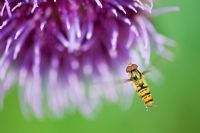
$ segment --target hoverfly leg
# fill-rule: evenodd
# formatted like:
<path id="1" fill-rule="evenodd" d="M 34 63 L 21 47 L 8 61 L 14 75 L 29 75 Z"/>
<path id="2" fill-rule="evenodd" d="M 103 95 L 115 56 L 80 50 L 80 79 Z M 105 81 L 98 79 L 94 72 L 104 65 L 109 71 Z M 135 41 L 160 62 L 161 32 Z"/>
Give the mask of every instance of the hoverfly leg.
<path id="1" fill-rule="evenodd" d="M 154 107 L 158 108 L 157 107 L 159 106 L 155 104 Z"/>
<path id="2" fill-rule="evenodd" d="M 146 110 L 148 113 L 149 110 L 147 106 L 145 105 Z"/>
<path id="3" fill-rule="evenodd" d="M 128 82 L 133 81 L 131 79 L 128 79 L 124 80 L 124 82 Z"/>

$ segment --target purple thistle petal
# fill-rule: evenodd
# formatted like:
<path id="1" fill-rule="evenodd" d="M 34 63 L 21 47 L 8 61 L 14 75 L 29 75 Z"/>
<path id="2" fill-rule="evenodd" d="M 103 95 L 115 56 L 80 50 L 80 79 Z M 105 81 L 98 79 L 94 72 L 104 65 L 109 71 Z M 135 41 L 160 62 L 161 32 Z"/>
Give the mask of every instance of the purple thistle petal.
<path id="1" fill-rule="evenodd" d="M 0 94 L 0 98 L 3 98 L 6 92 L 15 81 L 20 85 L 22 104 L 25 113 L 31 108 L 37 117 L 43 117 L 46 102 L 52 112 L 58 116 L 63 115 L 66 109 L 78 109 L 82 114 L 89 115 L 100 105 L 102 97 L 112 102 L 130 103 L 130 101 L 133 91 L 125 85 L 116 85 L 115 79 L 127 78 L 125 71 L 126 66 L 130 61 L 142 65 L 143 61 L 149 65 L 152 44 L 149 42 L 152 38 L 157 44 L 158 51 L 164 55 L 169 56 L 168 52 L 163 45 L 171 41 L 158 33 L 149 20 L 153 5 L 153 0 L 85 0 L 81 1 L 77 0 L 4 0 L 0 5 L 0 74 L 1 81 Z M 105 80 L 111 81 L 109 84 L 97 83 Z"/>

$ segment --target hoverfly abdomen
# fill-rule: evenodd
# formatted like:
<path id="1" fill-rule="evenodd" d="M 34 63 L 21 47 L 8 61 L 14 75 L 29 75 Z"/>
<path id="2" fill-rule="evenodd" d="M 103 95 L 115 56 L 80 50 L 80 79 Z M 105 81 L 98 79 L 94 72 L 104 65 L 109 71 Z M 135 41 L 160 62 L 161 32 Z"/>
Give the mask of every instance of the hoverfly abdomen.
<path id="1" fill-rule="evenodd" d="M 142 99 L 147 107 L 151 107 L 153 104 L 153 99 L 151 94 L 150 91 L 149 87 L 146 85 L 141 85 L 143 86 L 140 85 L 136 87 L 137 92 L 138 94 Z"/>

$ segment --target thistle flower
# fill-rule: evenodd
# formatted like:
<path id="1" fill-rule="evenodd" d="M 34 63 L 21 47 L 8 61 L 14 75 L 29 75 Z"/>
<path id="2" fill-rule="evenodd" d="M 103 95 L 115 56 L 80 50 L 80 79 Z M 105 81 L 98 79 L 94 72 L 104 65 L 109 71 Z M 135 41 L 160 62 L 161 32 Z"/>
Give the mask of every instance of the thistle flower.
<path id="1" fill-rule="evenodd" d="M 105 80 L 115 81 L 116 77 L 121 78 L 126 77 L 125 68 L 130 61 L 141 65 L 143 61 L 148 65 L 150 58 L 150 50 L 153 46 L 150 40 L 154 41 L 157 51 L 167 56 L 168 52 L 164 47 L 164 43 L 169 43 L 168 39 L 157 33 L 149 18 L 153 7 L 153 0 L 59 0 L 5 0 L 0 2 L 0 78 L 1 82 L 0 89 L 0 96 L 2 103 L 4 97 L 11 86 L 15 83 L 19 83 L 22 105 L 25 112 L 31 110 L 39 117 L 44 115 L 45 106 L 47 105 L 50 110 L 57 115 L 62 115 L 67 110 L 77 110 L 86 115 L 90 115 L 100 104 L 103 99 L 113 102 L 129 103 L 134 89 L 120 87 L 113 82 L 108 84 L 104 84 L 100 81 Z"/>

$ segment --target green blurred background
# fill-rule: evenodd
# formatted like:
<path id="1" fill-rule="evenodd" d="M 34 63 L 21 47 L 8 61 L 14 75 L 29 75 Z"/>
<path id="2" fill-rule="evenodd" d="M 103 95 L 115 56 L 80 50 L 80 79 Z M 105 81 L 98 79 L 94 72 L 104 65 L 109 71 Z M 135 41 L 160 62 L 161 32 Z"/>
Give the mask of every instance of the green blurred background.
<path id="1" fill-rule="evenodd" d="M 200 0 L 157 0 L 157 6 L 165 6 L 176 5 L 180 7 L 182 11 L 166 14 L 155 18 L 155 24 L 160 32 L 174 39 L 177 43 L 173 49 L 175 56 L 175 60 L 171 62 L 167 61 L 162 61 L 159 66 L 165 80 L 159 87 L 152 83 L 150 85 L 156 101 L 157 106 L 150 111 L 146 111 L 143 104 L 138 97 L 134 97 L 134 103 L 128 111 L 121 110 L 119 106 L 106 103 L 101 109 L 94 120 L 88 120 L 78 114 L 67 116 L 61 119 L 49 118 L 40 121 L 34 118 L 29 119 L 25 119 L 20 110 L 17 89 L 8 94 L 5 100 L 4 108 L 0 113 L 0 133 L 34 133 L 38 132 L 47 133 L 62 133 L 67 132 L 80 133 L 123 133 L 121 132 L 130 133 L 191 133 L 200 133 L 200 89 L 199 85 L 200 81 L 198 74 L 200 74 L 199 70 L 200 66 L 200 14 L 200 8 L 199 10 Z"/>

